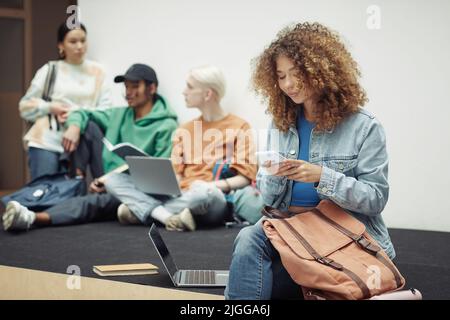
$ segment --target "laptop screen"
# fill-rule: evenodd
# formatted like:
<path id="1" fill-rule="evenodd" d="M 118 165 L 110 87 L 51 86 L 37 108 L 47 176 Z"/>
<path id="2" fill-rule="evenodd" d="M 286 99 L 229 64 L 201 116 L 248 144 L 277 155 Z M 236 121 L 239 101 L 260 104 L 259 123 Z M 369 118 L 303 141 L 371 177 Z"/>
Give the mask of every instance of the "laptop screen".
<path id="1" fill-rule="evenodd" d="M 161 236 L 155 224 L 153 224 L 150 229 L 149 234 L 150 237 L 157 251 L 172 279 L 174 282 L 175 273 L 176 273 L 178 269 L 170 254 L 168 249 Z"/>

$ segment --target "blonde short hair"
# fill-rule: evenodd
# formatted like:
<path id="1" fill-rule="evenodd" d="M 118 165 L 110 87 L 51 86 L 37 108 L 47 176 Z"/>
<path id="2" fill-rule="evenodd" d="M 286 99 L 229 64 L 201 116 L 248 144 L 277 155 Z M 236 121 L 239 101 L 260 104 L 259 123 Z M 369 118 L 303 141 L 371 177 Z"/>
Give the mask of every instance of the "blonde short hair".
<path id="1" fill-rule="evenodd" d="M 194 68 L 190 71 L 190 75 L 197 81 L 204 86 L 209 88 L 216 92 L 220 101 L 224 97 L 226 90 L 226 83 L 224 75 L 222 71 L 217 67 L 209 65 Z"/>

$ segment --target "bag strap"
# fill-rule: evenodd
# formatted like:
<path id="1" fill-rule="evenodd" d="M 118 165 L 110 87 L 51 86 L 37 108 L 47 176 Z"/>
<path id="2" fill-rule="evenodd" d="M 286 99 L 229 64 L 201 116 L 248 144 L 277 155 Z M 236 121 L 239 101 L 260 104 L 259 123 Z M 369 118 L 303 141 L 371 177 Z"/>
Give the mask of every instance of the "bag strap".
<path id="1" fill-rule="evenodd" d="M 56 62 L 52 61 L 51 60 L 48 64 L 49 68 L 46 78 L 43 92 L 42 99 L 47 102 L 51 102 L 52 100 L 51 96 L 53 92 L 57 71 L 57 66 Z M 59 130 L 59 124 L 56 120 L 55 116 L 51 114 L 48 114 L 50 129 L 57 130 Z"/>
<path id="2" fill-rule="evenodd" d="M 56 67 L 56 63 L 52 61 L 51 60 L 48 64 L 49 67 L 44 86 L 42 97 L 43 100 L 49 102 L 51 101 L 51 96 L 54 88 L 54 84 L 56 77 L 56 73 L 57 69 Z"/>
<path id="3" fill-rule="evenodd" d="M 216 181 L 220 180 L 222 173 L 222 172 L 227 164 L 227 160 L 225 159 L 224 161 L 219 163 L 219 162 L 214 165 L 213 171 L 214 181 Z"/>
<path id="4" fill-rule="evenodd" d="M 391 271 L 394 275 L 397 286 L 399 288 L 402 284 L 401 276 L 398 271 L 386 258 L 379 254 L 381 248 L 373 244 L 366 238 L 362 235 L 360 236 L 355 234 L 328 217 L 318 208 L 315 208 L 311 211 L 334 228 L 350 238 L 358 244 L 362 248 L 369 253 L 373 255 Z"/>
<path id="5" fill-rule="evenodd" d="M 285 219 L 281 219 L 283 220 L 280 220 L 289 230 L 294 236 L 302 245 L 315 260 L 320 263 L 331 267 L 337 270 L 338 270 L 342 271 L 343 267 L 343 266 L 333 260 L 320 255 L 304 237 L 287 221 Z"/>
<path id="6" fill-rule="evenodd" d="M 273 219 L 285 219 L 290 217 L 289 213 L 288 212 L 284 212 L 274 208 L 267 206 L 265 206 L 262 210 L 262 214 L 268 218 Z"/>
<path id="7" fill-rule="evenodd" d="M 331 219 L 326 216 L 321 210 L 317 208 L 313 208 L 311 211 L 323 220 L 342 233 L 350 238 L 357 243 L 364 249 L 374 255 L 378 253 L 382 249 L 375 245 L 374 245 L 363 236 L 360 236 L 343 227 Z M 274 208 L 267 206 L 263 208 L 263 213 L 266 217 L 274 219 L 284 219 L 290 217 L 289 212 L 284 212 Z"/>
<path id="8" fill-rule="evenodd" d="M 354 241 L 365 250 L 370 253 L 376 255 L 381 249 L 381 248 L 373 244 L 369 241 L 362 235 L 358 235 L 345 228 L 333 220 L 328 217 L 318 208 L 315 208 L 311 211 L 323 220 L 339 231 L 343 234 L 350 238 Z"/>
<path id="9" fill-rule="evenodd" d="M 326 257 L 320 255 L 302 235 L 285 219 L 279 220 L 283 223 L 294 236 L 303 246 L 316 261 L 322 264 L 337 270 L 343 272 L 353 280 L 358 286 L 362 292 L 363 296 L 363 299 L 368 299 L 370 296 L 370 290 L 361 278 L 353 272 L 333 260 Z"/>

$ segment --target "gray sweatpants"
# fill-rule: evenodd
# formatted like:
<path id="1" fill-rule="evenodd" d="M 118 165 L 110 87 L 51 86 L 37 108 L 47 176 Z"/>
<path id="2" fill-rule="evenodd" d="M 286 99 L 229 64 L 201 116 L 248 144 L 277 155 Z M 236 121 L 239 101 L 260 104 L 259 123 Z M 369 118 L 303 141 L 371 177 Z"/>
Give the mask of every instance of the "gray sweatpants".
<path id="1" fill-rule="evenodd" d="M 149 195 L 137 189 L 131 179 L 130 175 L 122 173 L 120 174 L 111 174 L 105 182 L 105 186 L 108 192 L 120 201 L 125 204 L 142 223 L 147 224 L 151 223 L 152 219 L 151 214 L 156 207 L 162 206 L 171 213 L 176 214 L 188 207 L 191 211 L 195 220 L 199 225 L 208 226 L 213 226 L 223 224 L 227 211 L 227 205 L 225 197 L 221 190 L 202 181 L 195 182 L 191 185 L 190 189 L 177 198 Z"/>

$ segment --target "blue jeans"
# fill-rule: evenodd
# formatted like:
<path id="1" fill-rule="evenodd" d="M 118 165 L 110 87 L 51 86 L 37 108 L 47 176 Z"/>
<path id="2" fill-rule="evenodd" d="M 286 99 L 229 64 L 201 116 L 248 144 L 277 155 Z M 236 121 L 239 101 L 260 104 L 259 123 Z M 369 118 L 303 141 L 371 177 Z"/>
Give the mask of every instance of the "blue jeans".
<path id="1" fill-rule="evenodd" d="M 33 180 L 37 177 L 69 171 L 69 163 L 72 163 L 70 167 L 70 176 L 76 176 L 76 169 L 80 169 L 85 174 L 89 165 L 93 179 L 104 175 L 102 155 L 103 142 L 102 144 L 103 133 L 96 123 L 89 121 L 83 134 L 80 138 L 79 144 L 75 152 L 71 154 L 54 152 L 43 149 L 31 147 L 29 149 L 29 164 L 31 179 Z"/>
<path id="2" fill-rule="evenodd" d="M 225 217 L 227 213 L 227 204 L 224 194 L 217 188 L 210 187 L 205 182 L 194 182 L 188 191 L 183 192 L 182 196 L 175 198 L 171 198 L 162 196 L 148 195 L 136 188 L 130 176 L 129 174 L 113 174 L 109 175 L 105 182 L 105 186 L 108 192 L 126 205 L 143 224 L 151 224 L 153 221 L 151 214 L 154 209 L 159 206 L 164 206 L 166 210 L 173 214 L 177 214 L 186 208 L 189 208 L 196 222 L 201 226 L 214 226 L 223 225 Z"/>
<path id="3" fill-rule="evenodd" d="M 302 299 L 301 287 L 293 281 L 281 263 L 280 257 L 278 253 L 264 233 L 262 226 L 262 219 L 257 224 L 242 229 L 235 240 L 230 269 L 229 281 L 225 291 L 225 298 L 228 300 L 259 300 L 282 299 L 297 298 Z"/>
<path id="4" fill-rule="evenodd" d="M 78 169 L 85 174 L 87 174 L 87 167 L 89 166 L 92 177 L 97 178 L 104 175 L 103 161 L 102 156 L 103 145 L 102 138 L 105 136 L 99 126 L 94 121 L 89 121 L 83 133 L 80 138 L 79 144 L 75 152 L 70 155 L 72 161 L 71 172 L 72 177 L 76 175 L 76 169 Z"/>
<path id="5" fill-rule="evenodd" d="M 50 215 L 51 223 L 53 225 L 72 225 L 100 221 L 117 220 L 117 210 L 121 202 L 111 195 L 106 193 L 102 194 L 89 194 L 85 196 L 81 196 L 68 199 L 44 211 Z"/>
<path id="6" fill-rule="evenodd" d="M 57 152 L 54 152 L 38 148 L 30 147 L 28 151 L 29 158 L 28 162 L 31 176 L 31 181 L 41 176 L 46 175 L 55 174 L 61 172 L 63 168 L 60 161 L 61 154 Z"/>

